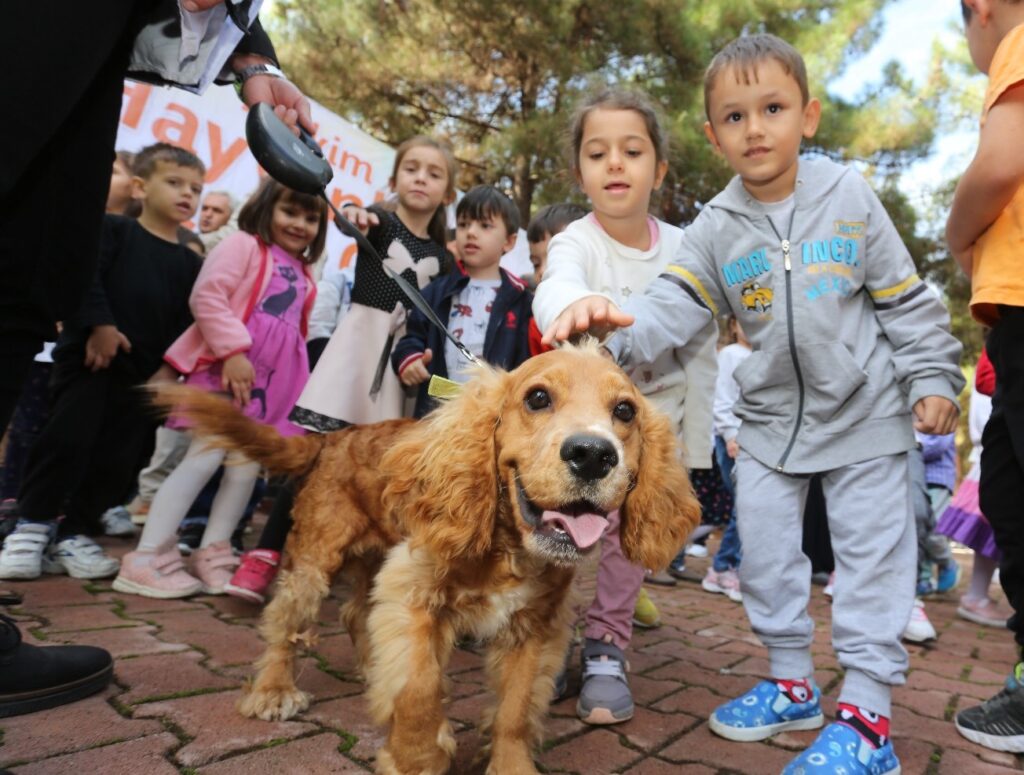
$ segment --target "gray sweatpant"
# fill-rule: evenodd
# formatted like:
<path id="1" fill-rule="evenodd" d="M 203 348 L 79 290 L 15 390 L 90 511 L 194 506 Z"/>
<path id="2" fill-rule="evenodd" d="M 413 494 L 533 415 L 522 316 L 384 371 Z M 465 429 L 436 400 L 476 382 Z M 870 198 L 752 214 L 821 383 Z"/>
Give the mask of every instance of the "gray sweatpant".
<path id="1" fill-rule="evenodd" d="M 909 658 L 900 641 L 913 607 L 915 587 L 917 543 L 906 454 L 882 457 L 824 472 L 822 479 L 836 568 L 832 614 L 832 639 L 839 663 L 847 672 L 839 700 L 890 717 L 891 686 L 904 683 Z M 814 625 L 807 612 L 810 589 L 811 563 L 802 550 L 802 522 L 809 481 L 808 477 L 779 473 L 741 451 L 736 463 L 737 511 L 745 517 L 737 523 L 745 554 L 739 570 L 745 608 L 754 632 L 768 649 L 772 678 L 811 678 L 814 669 L 810 649 Z"/>

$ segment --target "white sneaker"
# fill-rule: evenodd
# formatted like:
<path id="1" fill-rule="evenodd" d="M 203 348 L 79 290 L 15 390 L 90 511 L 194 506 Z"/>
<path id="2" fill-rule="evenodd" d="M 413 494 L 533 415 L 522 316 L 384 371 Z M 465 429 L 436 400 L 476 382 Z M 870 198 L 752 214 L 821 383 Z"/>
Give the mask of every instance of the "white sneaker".
<path id="1" fill-rule="evenodd" d="M 936 631 L 925 613 L 924 604 L 920 599 L 916 599 L 912 611 L 910 620 L 903 634 L 903 639 L 915 643 L 921 643 L 938 637 Z"/>
<path id="2" fill-rule="evenodd" d="M 104 512 L 100 520 L 104 530 L 104 535 L 117 537 L 134 535 L 136 531 L 131 514 L 125 506 L 117 506 L 109 509 Z"/>
<path id="3" fill-rule="evenodd" d="M 708 549 L 703 544 L 693 543 L 687 546 L 685 552 L 686 555 L 700 558 L 708 556 Z"/>
<path id="4" fill-rule="evenodd" d="M 44 523 L 33 523 L 21 522 L 5 540 L 0 555 L 0 579 L 34 579 L 40 577 L 42 570 L 42 558 L 51 536 L 51 525 Z"/>
<path id="5" fill-rule="evenodd" d="M 74 578 L 95 579 L 105 578 L 116 575 L 120 567 L 119 560 L 107 556 L 101 547 L 88 537 L 75 535 L 57 542 L 42 559 L 42 570 L 49 574 L 57 574 L 66 573 Z"/>

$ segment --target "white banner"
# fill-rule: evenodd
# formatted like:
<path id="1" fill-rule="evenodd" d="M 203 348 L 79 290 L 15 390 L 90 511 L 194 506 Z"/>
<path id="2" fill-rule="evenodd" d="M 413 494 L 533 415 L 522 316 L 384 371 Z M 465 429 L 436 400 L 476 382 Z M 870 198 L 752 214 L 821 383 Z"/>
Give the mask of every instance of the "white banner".
<path id="1" fill-rule="evenodd" d="M 167 142 L 187 149 L 197 155 L 207 166 L 205 191 L 224 190 L 231 192 L 239 202 L 244 202 L 257 186 L 263 172 L 249 152 L 245 138 L 245 121 L 247 109 L 230 86 L 213 86 L 200 96 L 170 87 L 162 87 L 126 80 L 116 149 L 135 152 L 155 142 Z M 334 177 L 327 187 L 328 195 L 337 207 L 350 201 L 362 205 L 382 200 L 389 194 L 388 183 L 395 156 L 394 149 L 368 135 L 312 100 L 312 118 L 318 126 L 316 137 L 334 171 Z M 329 232 L 323 271 L 325 276 L 341 272 L 350 286 L 356 253 L 356 244 L 332 227 Z M 197 224 L 185 223 L 187 227 L 197 230 Z"/>

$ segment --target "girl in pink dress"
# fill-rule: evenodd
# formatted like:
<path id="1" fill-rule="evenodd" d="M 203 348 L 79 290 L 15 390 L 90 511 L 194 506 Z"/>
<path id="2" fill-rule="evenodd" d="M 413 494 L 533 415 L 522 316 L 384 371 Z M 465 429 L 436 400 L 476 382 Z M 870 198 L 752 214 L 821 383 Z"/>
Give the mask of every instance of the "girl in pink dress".
<path id="1" fill-rule="evenodd" d="M 189 300 L 196 321 L 165 354 L 165 361 L 185 376 L 185 383 L 209 391 L 228 393 L 250 418 L 272 426 L 285 435 L 302 434 L 302 429 L 289 422 L 288 415 L 310 376 L 305 342 L 308 319 L 316 291 L 309 269 L 323 251 L 327 229 L 326 204 L 315 197 L 295 192 L 267 178 L 239 214 L 240 231 L 221 242 L 205 261 Z M 137 549 L 124 557 L 114 588 L 120 591 L 160 598 L 184 597 L 201 591 L 221 595 L 238 563 L 228 541 L 243 512 L 259 473 L 259 465 L 236 452 L 211 449 L 200 439 L 195 439 L 179 467 L 166 479 L 155 497 Z M 223 463 L 224 473 L 199 550 L 193 553 L 191 573 L 187 571 L 175 543 L 175 533 L 191 502 Z M 171 417 L 168 427 L 188 428 L 180 418 Z"/>

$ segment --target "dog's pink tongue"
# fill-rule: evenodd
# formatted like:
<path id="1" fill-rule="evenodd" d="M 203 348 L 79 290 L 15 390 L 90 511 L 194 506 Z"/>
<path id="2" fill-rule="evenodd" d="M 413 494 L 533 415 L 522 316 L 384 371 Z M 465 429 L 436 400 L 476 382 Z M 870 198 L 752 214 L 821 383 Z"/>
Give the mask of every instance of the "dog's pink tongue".
<path id="1" fill-rule="evenodd" d="M 573 516 L 550 510 L 545 510 L 541 518 L 542 524 L 553 524 L 569 534 L 576 546 L 581 549 L 586 549 L 597 542 L 609 524 L 606 518 L 597 514 L 589 513 Z"/>

